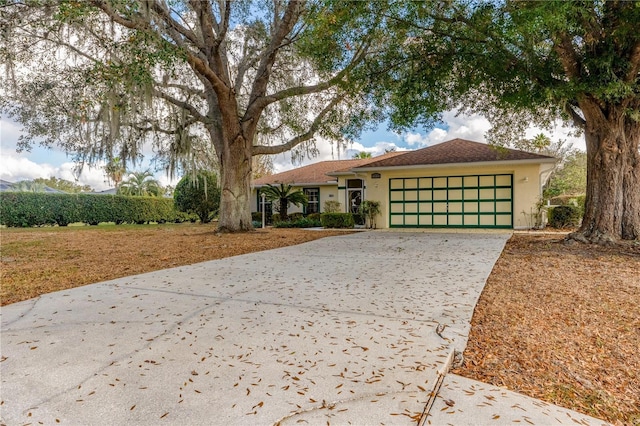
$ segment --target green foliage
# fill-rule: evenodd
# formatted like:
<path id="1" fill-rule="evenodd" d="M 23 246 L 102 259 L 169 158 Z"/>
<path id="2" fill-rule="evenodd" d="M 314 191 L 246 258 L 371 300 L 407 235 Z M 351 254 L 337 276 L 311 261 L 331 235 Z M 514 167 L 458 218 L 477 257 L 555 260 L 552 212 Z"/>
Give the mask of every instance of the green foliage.
<path id="1" fill-rule="evenodd" d="M 295 220 L 274 222 L 272 227 L 279 228 L 305 228 L 318 227 L 322 226 L 320 220 L 314 219 L 307 217 L 301 217 Z"/>
<path id="2" fill-rule="evenodd" d="M 321 223 L 323 227 L 328 228 L 353 228 L 355 224 L 353 216 L 351 213 L 321 213 Z"/>
<path id="3" fill-rule="evenodd" d="M 360 212 L 365 218 L 369 225 L 369 228 L 372 229 L 376 227 L 375 217 L 381 213 L 380 202 L 371 200 L 363 200 L 359 208 Z"/>
<path id="4" fill-rule="evenodd" d="M 94 190 L 88 185 L 81 185 L 67 180 L 54 177 L 47 178 L 49 179 L 40 178 L 34 179 L 33 183 L 42 184 L 51 188 L 59 190 L 64 192 L 71 193 L 91 192 Z"/>
<path id="5" fill-rule="evenodd" d="M 23 180 L 25 181 L 20 181 L 13 184 L 10 190 L 17 192 L 29 192 L 42 193 L 46 192 L 45 189 L 45 185 L 41 182 L 32 181 L 28 180 Z"/>
<path id="6" fill-rule="evenodd" d="M 303 191 L 299 188 L 295 189 L 292 185 L 282 183 L 278 185 L 273 185 L 269 184 L 265 187 L 260 188 L 260 192 L 266 194 L 266 199 L 275 202 L 274 208 L 280 215 L 281 221 L 288 221 L 288 208 L 292 205 L 299 206 L 303 205 L 306 206 L 308 202 L 307 198 Z"/>
<path id="7" fill-rule="evenodd" d="M 309 219 L 315 221 L 320 222 L 321 218 L 321 213 L 312 213 L 305 216 Z"/>
<path id="8" fill-rule="evenodd" d="M 220 189 L 217 182 L 217 176 L 214 172 L 201 171 L 194 174 L 189 173 L 182 178 L 177 185 L 174 192 L 174 199 L 176 207 L 179 211 L 196 214 L 200 219 L 202 223 L 207 223 L 211 221 L 213 215 L 217 214 L 220 204 Z"/>
<path id="9" fill-rule="evenodd" d="M 586 153 L 578 150 L 573 150 L 567 157 L 558 170 L 554 172 L 544 189 L 544 194 L 545 198 L 551 198 L 563 195 L 575 196 L 586 192 L 587 178 L 587 157 Z"/>
<path id="10" fill-rule="evenodd" d="M 304 218 L 304 213 L 300 212 L 296 212 L 288 215 L 288 220 L 292 221 L 296 221 L 300 219 Z"/>
<path id="11" fill-rule="evenodd" d="M 355 159 L 367 159 L 372 158 L 372 154 L 370 152 L 360 151 L 355 154 L 354 154 L 352 158 Z"/>
<path id="12" fill-rule="evenodd" d="M 340 202 L 338 201 L 332 200 L 328 200 L 324 202 L 324 212 L 329 213 L 338 213 L 342 211 L 342 206 Z"/>
<path id="13" fill-rule="evenodd" d="M 58 194 L 15 192 L 2 192 L 0 196 L 0 203 L 3 207 L 0 211 L 0 224 L 10 227 L 26 227 L 52 225 L 66 226 L 71 223 L 83 222 L 87 224 L 94 225 L 105 222 L 125 223 L 172 222 L 180 222 L 191 219 L 188 215 L 182 214 L 175 209 L 172 200 L 163 198 L 135 197 L 89 194 Z"/>
<path id="14" fill-rule="evenodd" d="M 573 227 L 578 225 L 581 217 L 581 212 L 579 207 L 574 205 L 562 205 L 553 208 L 549 210 L 549 225 L 555 228 L 560 228 Z"/>
<path id="15" fill-rule="evenodd" d="M 164 190 L 158 181 L 154 177 L 148 170 L 143 172 L 132 172 L 126 177 L 118 187 L 117 191 L 119 195 L 134 196 L 148 196 L 159 197 L 163 195 Z"/>

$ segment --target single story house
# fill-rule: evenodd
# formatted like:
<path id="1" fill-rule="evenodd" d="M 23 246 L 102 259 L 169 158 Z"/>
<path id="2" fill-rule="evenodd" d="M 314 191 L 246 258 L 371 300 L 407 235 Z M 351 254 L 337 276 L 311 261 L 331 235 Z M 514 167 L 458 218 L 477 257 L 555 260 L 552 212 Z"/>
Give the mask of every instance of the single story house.
<path id="1" fill-rule="evenodd" d="M 375 200 L 381 203 L 381 213 L 376 222 L 379 228 L 492 228 L 521 229 L 530 227 L 544 185 L 555 167 L 556 158 L 548 156 L 505 148 L 497 148 L 487 144 L 460 139 L 455 139 L 414 151 L 394 152 L 367 159 L 324 161 L 255 180 L 252 185 L 252 211 L 261 211 L 259 189 L 268 184 L 286 183 L 302 189 L 309 199 L 309 205 L 303 209 L 292 208 L 291 212 L 300 211 L 307 213 L 322 212 L 325 200 L 339 201 L 344 212 L 356 212 L 362 200 Z"/>

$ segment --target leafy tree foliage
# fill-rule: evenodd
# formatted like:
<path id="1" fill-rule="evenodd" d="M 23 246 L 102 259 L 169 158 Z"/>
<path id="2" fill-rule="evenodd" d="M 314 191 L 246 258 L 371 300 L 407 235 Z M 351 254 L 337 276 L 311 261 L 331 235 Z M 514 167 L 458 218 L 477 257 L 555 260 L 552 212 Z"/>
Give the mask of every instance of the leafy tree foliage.
<path id="1" fill-rule="evenodd" d="M 306 206 L 308 201 L 306 196 L 301 189 L 294 189 L 292 185 L 282 183 L 278 185 L 271 185 L 269 184 L 261 189 L 261 192 L 265 194 L 267 200 L 278 203 L 274 205 L 276 210 L 280 215 L 280 221 L 288 221 L 288 208 L 292 205 L 299 206 L 304 205 Z"/>
<path id="2" fill-rule="evenodd" d="M 38 178 L 33 180 L 34 183 L 44 185 L 54 189 L 69 193 L 74 193 L 91 192 L 94 190 L 88 185 L 83 185 L 63 179 L 54 177 L 46 178 Z"/>
<path id="3" fill-rule="evenodd" d="M 117 194 L 129 196 L 148 196 L 159 197 L 163 195 L 164 190 L 158 181 L 152 175 L 148 170 L 143 172 L 132 172 L 125 178 L 118 188 Z"/>
<path id="4" fill-rule="evenodd" d="M 585 194 L 587 183 L 587 153 L 577 150 L 573 150 L 566 158 L 558 170 L 554 172 L 544 190 L 544 194 L 545 198 L 550 198 L 562 195 L 568 195 L 573 196 Z"/>
<path id="5" fill-rule="evenodd" d="M 41 193 L 45 192 L 45 183 L 28 180 L 25 180 L 14 183 L 11 187 L 11 191 L 16 192 L 30 192 Z"/>
<path id="6" fill-rule="evenodd" d="M 361 151 L 353 155 L 352 159 L 365 159 L 372 158 L 372 154 L 369 152 Z"/>
<path id="7" fill-rule="evenodd" d="M 454 2 L 415 2 L 399 4 L 393 11 L 395 23 L 389 31 L 398 35 L 380 57 L 375 70 L 385 77 L 381 92 L 373 93 L 379 105 L 390 105 L 392 121 L 398 126 L 420 123 L 429 126 L 439 118 L 440 111 L 453 108 L 482 113 L 495 125 L 489 135 L 495 143 L 518 140 L 524 129 L 532 123 L 550 127 L 560 118 L 584 133 L 587 150 L 587 184 L 585 214 L 581 228 L 571 236 L 576 240 L 604 243 L 621 239 L 639 239 L 640 232 L 640 33 L 637 29 L 640 13 L 637 2 L 613 1 L 562 2 L 520 1 Z"/>
<path id="8" fill-rule="evenodd" d="M 220 204 L 220 190 L 215 173 L 206 171 L 201 171 L 196 173 L 187 173 L 178 183 L 174 191 L 174 201 L 177 209 L 182 212 L 196 214 L 202 223 L 209 223 L 218 211 Z"/>
<path id="9" fill-rule="evenodd" d="M 378 117 L 359 88 L 367 59 L 378 54 L 383 34 L 381 27 L 383 5 L 366 2 L 284 1 L 89 0 L 81 2 L 55 0 L 44 2 L 16 2 L 0 9 L 1 65 L 9 71 L 0 96 L 0 110 L 24 125 L 27 133 L 19 143 L 23 150 L 38 140 L 46 146 L 57 145 L 76 155 L 79 161 L 120 158 L 123 164 L 140 159 L 143 146 L 151 144 L 159 160 L 164 162 L 169 173 L 182 168 L 192 170 L 213 165 L 220 170 L 221 195 L 220 228 L 234 231 L 251 229 L 250 187 L 252 156 L 276 154 L 292 150 L 293 157 L 315 153 L 315 139 L 320 137 L 339 142 L 359 129 L 369 117 Z"/>

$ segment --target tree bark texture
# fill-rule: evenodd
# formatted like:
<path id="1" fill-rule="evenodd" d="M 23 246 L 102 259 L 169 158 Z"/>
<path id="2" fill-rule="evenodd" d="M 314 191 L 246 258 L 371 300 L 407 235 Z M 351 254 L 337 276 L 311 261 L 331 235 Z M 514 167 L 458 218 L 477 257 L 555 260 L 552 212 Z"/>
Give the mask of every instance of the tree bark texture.
<path id="1" fill-rule="evenodd" d="M 584 215 L 582 225 L 578 231 L 570 235 L 570 238 L 585 242 L 601 244 L 613 243 L 621 239 L 630 240 L 640 240 L 640 124 L 628 117 L 623 107 L 608 105 L 605 112 L 596 101 L 583 100 L 580 104 L 585 120 L 585 136 L 587 147 L 587 190 Z"/>
<path id="2" fill-rule="evenodd" d="M 250 198 L 251 193 L 250 184 L 252 165 L 251 142 L 242 136 L 238 134 L 234 139 L 224 144 L 224 148 L 218 154 L 220 163 L 221 183 L 221 191 L 220 212 L 218 226 L 219 232 L 238 232 L 252 230 L 252 224 Z"/>

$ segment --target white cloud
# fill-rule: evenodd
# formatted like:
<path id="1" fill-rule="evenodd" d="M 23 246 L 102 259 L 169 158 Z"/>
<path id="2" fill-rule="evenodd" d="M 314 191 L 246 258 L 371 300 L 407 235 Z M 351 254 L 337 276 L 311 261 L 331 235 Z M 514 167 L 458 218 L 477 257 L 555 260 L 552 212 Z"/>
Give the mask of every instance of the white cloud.
<path id="1" fill-rule="evenodd" d="M 409 132 L 403 135 L 404 139 L 408 145 L 412 147 L 416 145 L 421 146 L 425 146 L 428 142 L 428 138 L 423 135 L 419 133 L 413 133 Z"/>
<path id="2" fill-rule="evenodd" d="M 32 180 L 38 178 L 46 178 L 55 177 L 60 178 L 83 185 L 88 185 L 98 191 L 108 189 L 109 185 L 105 180 L 104 172 L 101 166 L 93 167 L 85 166 L 78 177 L 75 168 L 75 163 L 71 162 L 62 163 L 59 167 L 46 163 L 36 163 L 29 159 L 24 155 L 8 152 L 4 148 L 0 157 L 0 178 L 12 182 L 17 182 L 23 180 Z"/>

